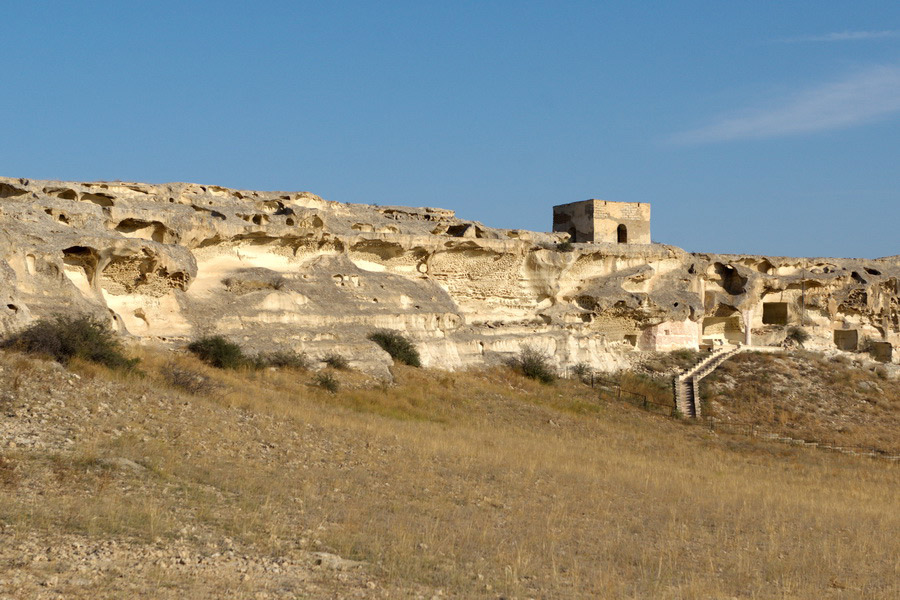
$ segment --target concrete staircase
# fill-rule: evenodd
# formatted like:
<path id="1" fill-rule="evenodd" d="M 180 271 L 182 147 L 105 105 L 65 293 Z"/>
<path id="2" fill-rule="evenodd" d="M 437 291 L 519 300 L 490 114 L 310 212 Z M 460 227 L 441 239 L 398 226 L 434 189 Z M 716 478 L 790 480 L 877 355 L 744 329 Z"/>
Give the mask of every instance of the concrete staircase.
<path id="1" fill-rule="evenodd" d="M 675 377 L 673 382 L 676 406 L 679 413 L 683 416 L 689 418 L 700 418 L 699 381 L 726 360 L 744 349 L 740 346 L 733 348 L 724 348 L 717 350 L 684 372 Z"/>

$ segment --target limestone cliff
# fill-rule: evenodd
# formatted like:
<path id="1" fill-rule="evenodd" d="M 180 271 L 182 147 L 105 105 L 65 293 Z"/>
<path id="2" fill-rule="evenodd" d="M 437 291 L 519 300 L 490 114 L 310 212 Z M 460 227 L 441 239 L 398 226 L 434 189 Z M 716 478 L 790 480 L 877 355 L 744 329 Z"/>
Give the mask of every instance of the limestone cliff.
<path id="1" fill-rule="evenodd" d="M 388 363 L 386 355 L 365 337 L 375 328 L 403 329 L 418 343 L 426 365 L 453 368 L 496 361 L 528 342 L 547 349 L 560 365 L 584 361 L 607 370 L 626 363 L 629 351 L 695 348 L 704 343 L 746 342 L 748 327 L 754 344 L 780 344 L 789 325 L 802 325 L 814 336 L 807 346 L 855 348 L 869 346 L 883 353 L 900 343 L 900 257 L 869 260 L 693 254 L 662 244 L 574 244 L 569 252 L 556 248 L 568 235 L 488 228 L 442 209 L 342 204 L 305 192 L 258 192 L 182 183 L 158 185 L 117 182 L 80 183 L 0 178 L 0 333 L 9 332 L 37 318 L 59 312 L 90 312 L 107 315 L 122 333 L 174 344 L 211 332 L 226 335 L 250 349 L 290 348 L 316 355 L 338 350 L 358 365 L 371 368 Z"/>

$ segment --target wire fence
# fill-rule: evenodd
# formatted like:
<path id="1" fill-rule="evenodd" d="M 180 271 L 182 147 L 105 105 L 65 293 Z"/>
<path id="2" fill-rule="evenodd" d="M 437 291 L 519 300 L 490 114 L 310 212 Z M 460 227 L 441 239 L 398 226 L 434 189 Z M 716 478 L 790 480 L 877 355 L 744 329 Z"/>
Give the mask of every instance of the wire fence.
<path id="1" fill-rule="evenodd" d="M 840 443 L 835 440 L 826 441 L 818 440 L 807 440 L 765 431 L 754 424 L 723 422 L 713 418 L 705 418 L 702 423 L 712 431 L 743 435 L 759 438 L 764 440 L 829 451 L 850 455 L 877 458 L 895 462 L 900 460 L 900 456 L 873 446 L 851 445 Z"/>
<path id="2" fill-rule="evenodd" d="M 591 375 L 591 385 L 598 390 L 599 399 L 623 401 L 648 411 L 674 416 L 675 412 L 675 407 L 670 404 L 660 403 L 650 399 L 644 394 L 623 389 L 620 384 L 614 381 L 595 377 Z"/>

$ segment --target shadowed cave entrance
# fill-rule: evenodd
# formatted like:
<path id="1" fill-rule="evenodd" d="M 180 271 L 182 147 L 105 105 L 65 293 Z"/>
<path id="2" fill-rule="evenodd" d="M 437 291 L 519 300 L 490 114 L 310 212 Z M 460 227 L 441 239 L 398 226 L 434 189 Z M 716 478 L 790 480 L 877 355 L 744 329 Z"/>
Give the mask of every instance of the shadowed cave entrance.
<path id="1" fill-rule="evenodd" d="M 834 342 L 836 347 L 841 350 L 848 351 L 856 351 L 858 348 L 858 331 L 854 329 L 848 330 L 834 330 Z"/>
<path id="2" fill-rule="evenodd" d="M 789 320 L 788 313 L 788 303 L 784 302 L 763 302 L 763 310 L 762 323 L 768 325 L 787 325 Z"/>

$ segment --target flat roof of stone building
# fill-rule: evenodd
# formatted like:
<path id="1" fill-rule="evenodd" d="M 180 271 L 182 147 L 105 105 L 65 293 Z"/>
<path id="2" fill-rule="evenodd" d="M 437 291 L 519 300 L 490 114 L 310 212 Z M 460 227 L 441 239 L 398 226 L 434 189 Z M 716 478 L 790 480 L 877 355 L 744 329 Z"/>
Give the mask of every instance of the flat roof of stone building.
<path id="1" fill-rule="evenodd" d="M 644 205 L 648 205 L 651 203 L 641 202 L 631 202 L 615 201 L 611 201 L 600 199 L 592 199 L 594 198 L 584 200 L 561 204 L 556 205 L 555 204 L 553 208 L 563 207 L 591 202 L 601 202 L 605 204 L 621 204 Z"/>

